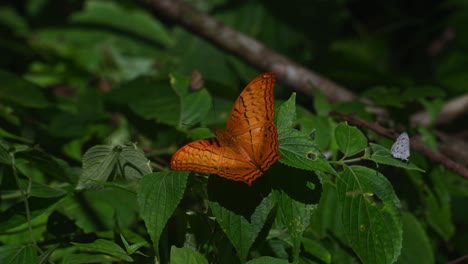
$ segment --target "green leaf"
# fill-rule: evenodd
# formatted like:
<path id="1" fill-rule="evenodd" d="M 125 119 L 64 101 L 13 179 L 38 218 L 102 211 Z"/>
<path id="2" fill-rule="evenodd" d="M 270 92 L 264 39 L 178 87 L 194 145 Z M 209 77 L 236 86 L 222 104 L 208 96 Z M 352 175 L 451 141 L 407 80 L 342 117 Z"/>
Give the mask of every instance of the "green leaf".
<path id="1" fill-rule="evenodd" d="M 32 144 L 33 142 L 29 139 L 15 135 L 1 128 L 0 129 L 0 137 L 5 138 L 12 139 L 21 142 L 21 143 Z"/>
<path id="2" fill-rule="evenodd" d="M 384 106 L 403 107 L 403 102 L 408 100 L 409 99 L 401 96 L 402 92 L 399 88 L 395 87 L 389 87 L 377 86 L 372 89 L 367 91 L 364 95 L 369 98 L 374 102 L 375 102 L 379 105 Z"/>
<path id="3" fill-rule="evenodd" d="M 175 74 L 171 74 L 170 79 L 171 85 L 174 90 L 180 99 L 180 114 L 178 118 L 178 122 L 177 127 L 182 130 L 186 130 L 190 127 L 195 125 L 204 120 L 212 107 L 211 98 L 207 90 L 205 89 L 189 92 L 190 83 L 190 79 L 185 77 L 180 76 Z"/>
<path id="4" fill-rule="evenodd" d="M 368 159 L 380 164 L 383 164 L 402 168 L 410 170 L 416 170 L 421 172 L 425 172 L 424 170 L 411 163 L 407 163 L 400 160 L 392 157 L 391 154 L 390 150 L 380 145 L 372 143 L 370 143 L 371 149 L 372 149 L 372 153 L 370 157 L 365 159 Z"/>
<path id="5" fill-rule="evenodd" d="M 123 235 L 124 234 L 120 234 L 120 238 L 121 238 L 123 244 L 124 244 L 126 252 L 130 255 L 135 254 L 133 253 L 137 252 L 141 254 L 142 253 L 138 251 L 138 249 L 144 246 L 148 245 L 149 244 L 145 241 L 140 242 L 135 244 L 129 244 Z"/>
<path id="6" fill-rule="evenodd" d="M 246 262 L 246 264 L 286 264 L 290 263 L 286 260 L 284 259 L 275 258 L 268 256 L 263 256 Z"/>
<path id="7" fill-rule="evenodd" d="M 76 188 L 78 189 L 90 188 L 88 187 L 96 186 L 97 182 L 104 182 L 112 175 L 114 171 L 121 151 L 121 147 L 114 147 L 103 145 L 99 145 L 93 147 L 87 151 L 84 155 L 83 160 L 83 171 Z"/>
<path id="8" fill-rule="evenodd" d="M 204 264 L 208 264 L 208 261 L 198 252 L 192 249 L 186 248 L 178 248 L 172 245 L 171 250 L 170 263 L 185 263 Z"/>
<path id="9" fill-rule="evenodd" d="M 1 8 L 0 9 L 0 23 L 4 26 L 2 27 L 9 28 L 10 33 L 11 32 L 15 32 L 15 35 L 21 36 L 26 38 L 29 31 L 27 19 L 26 17 L 20 14 L 19 10 L 10 5 L 6 5 Z"/>
<path id="10" fill-rule="evenodd" d="M 148 39 L 166 46 L 172 45 L 173 41 L 170 36 L 166 31 L 162 24 L 150 14 L 144 11 L 144 9 L 130 8 L 118 5 L 114 2 L 98 1 L 87 1 L 83 12 L 75 14 L 72 18 L 72 22 L 89 23 L 95 25 L 103 25 L 112 27 L 135 35 L 139 35 L 141 38 Z M 121 20 L 122 16 L 128 18 L 128 20 Z"/>
<path id="11" fill-rule="evenodd" d="M 367 146 L 367 140 L 364 134 L 360 130 L 355 127 L 350 126 L 346 123 L 340 123 L 335 130 L 335 134 L 336 142 L 340 150 L 345 156 L 345 157 L 349 157 L 363 151 Z"/>
<path id="12" fill-rule="evenodd" d="M 138 179 L 145 175 L 146 175 L 152 172 L 151 168 L 149 164 L 149 160 L 146 157 L 143 151 L 134 144 L 127 144 L 129 145 L 124 145 L 118 159 L 119 168 L 125 179 L 129 180 Z"/>
<path id="13" fill-rule="evenodd" d="M 393 190 L 392 186 L 384 176 L 376 171 L 362 166 L 349 166 L 341 173 L 341 177 L 337 183 L 338 198 L 343 207 L 342 216 L 343 226 L 349 242 L 354 251 L 364 263 L 391 263 L 395 262 L 400 253 L 402 242 L 402 226 L 399 215 L 400 203 Z"/>
<path id="14" fill-rule="evenodd" d="M 48 153 L 36 147 L 33 148 L 29 148 L 23 151 L 19 152 L 16 156 L 17 159 L 23 159 L 27 161 L 29 168 L 36 167 L 46 174 L 49 175 L 55 179 L 63 180 L 68 174 L 66 170 L 68 166 L 65 162 L 54 157 Z M 70 179 L 69 177 L 65 179 Z"/>
<path id="15" fill-rule="evenodd" d="M 97 252 L 107 254 L 115 257 L 121 260 L 129 262 L 133 262 L 133 261 L 132 257 L 127 254 L 121 247 L 114 242 L 112 241 L 102 239 L 98 239 L 91 243 L 76 243 L 72 242 L 72 244 L 76 246 L 78 249 L 83 250 L 94 252 Z"/>
<path id="16" fill-rule="evenodd" d="M 16 247 L 8 246 L 4 246 L 0 247 L 0 263 L 18 264 L 29 263 L 37 263 L 37 253 L 36 246 L 32 245 L 25 245 L 23 246 L 14 246 Z"/>
<path id="17" fill-rule="evenodd" d="M 465 55 L 465 51 L 458 49 L 460 50 L 455 50 L 443 57 L 445 58 L 435 65 L 436 67 L 436 79 L 440 85 L 449 89 L 452 91 L 466 92 L 465 87 L 468 87 L 468 77 L 465 70 L 466 70 L 468 63 L 468 59 Z M 466 19 L 461 20 L 458 18 L 459 21 L 465 20 L 463 23 L 466 23 Z"/>
<path id="18" fill-rule="evenodd" d="M 304 230 L 309 226 L 310 222 L 310 217 L 313 206 L 312 204 L 306 204 L 292 198 L 284 192 L 275 192 L 274 193 L 278 202 L 281 213 L 282 218 L 285 224 L 289 231 L 293 245 L 293 260 L 298 260 L 301 247 L 300 247 L 303 235 Z"/>
<path id="19" fill-rule="evenodd" d="M 145 78 L 141 77 L 126 83 L 115 89 L 109 94 L 110 99 L 115 102 L 119 103 L 123 105 L 128 105 L 132 111 L 144 118 L 149 119 L 155 119 L 159 122 L 170 125 L 176 126 L 181 112 L 181 106 L 176 94 L 169 84 L 168 79 L 163 79 Z"/>
<path id="20" fill-rule="evenodd" d="M 332 123 L 329 117 L 323 116 L 311 116 L 311 121 L 315 130 L 315 137 L 314 141 L 318 146 L 321 150 L 326 149 L 330 146 L 332 136 L 333 128 Z"/>
<path id="21" fill-rule="evenodd" d="M 203 127 L 201 128 L 195 128 L 188 131 L 187 132 L 187 136 L 192 139 L 195 140 L 209 138 L 217 137 L 216 136 L 213 131 L 208 128 L 203 128 Z"/>
<path id="22" fill-rule="evenodd" d="M 432 128 L 426 127 L 420 127 L 419 126 L 418 131 L 422 139 L 423 143 L 434 151 L 438 152 L 438 146 L 439 144 L 437 140 L 436 136 L 433 131 Z"/>
<path id="23" fill-rule="evenodd" d="M 181 98 L 181 116 L 179 117 L 179 121 L 178 126 L 182 129 L 192 126 L 202 121 L 206 116 L 212 108 L 210 96 L 206 89 L 203 89 L 198 91 L 190 93 L 190 94 Z"/>
<path id="24" fill-rule="evenodd" d="M 110 261 L 109 257 L 108 255 L 98 254 L 86 254 L 80 253 L 82 254 L 66 254 L 64 255 L 62 263 L 65 264 L 78 264 L 97 263 L 105 263 Z"/>
<path id="25" fill-rule="evenodd" d="M 276 124 L 278 128 L 292 128 L 294 125 L 296 121 L 296 106 L 295 101 L 296 97 L 296 93 L 292 93 L 289 99 L 278 107 L 277 111 Z"/>
<path id="26" fill-rule="evenodd" d="M 318 116 L 327 117 L 328 117 L 329 114 L 331 110 L 331 108 L 330 104 L 325 96 L 320 90 L 315 87 L 314 88 L 314 98 L 313 96 L 314 102 L 314 107 L 316 112 Z"/>
<path id="27" fill-rule="evenodd" d="M 308 170 L 317 170 L 336 174 L 335 170 L 330 166 L 325 157 L 320 151 L 314 142 L 310 138 L 310 137 L 292 128 L 281 128 L 278 130 L 279 134 L 280 152 L 282 159 L 279 159 L 281 163 L 297 168 Z"/>
<path id="28" fill-rule="evenodd" d="M 19 182 L 21 184 L 20 185 L 23 190 L 27 190 L 29 188 L 29 195 L 33 197 L 48 198 L 59 197 L 64 195 L 68 192 L 64 190 L 56 187 L 51 187 L 41 183 L 38 183 L 34 181 L 32 181 L 30 187 L 29 186 L 28 188 L 29 184 L 27 180 L 22 180 L 21 178 Z"/>
<path id="29" fill-rule="evenodd" d="M 423 98 L 419 100 L 426 110 L 429 115 L 429 126 L 432 126 L 433 123 L 436 119 L 441 110 L 444 105 L 444 101 L 440 98 L 436 98 L 431 101 L 429 101 L 427 100 Z"/>
<path id="30" fill-rule="evenodd" d="M 209 87 L 210 83 L 216 83 L 215 89 L 223 88 L 219 90 L 225 90 L 225 88 L 233 89 L 233 84 L 238 81 L 238 77 L 232 72 L 232 66 L 227 59 L 226 53 L 215 47 L 208 41 L 198 37 L 196 37 L 191 33 L 181 28 L 174 28 L 173 35 L 178 40 L 170 51 L 169 55 L 180 59 L 177 65 L 178 71 L 183 73 L 190 72 L 197 68 L 205 77 L 207 87 Z"/>
<path id="31" fill-rule="evenodd" d="M 12 163 L 12 157 L 10 155 L 8 150 L 2 145 L 4 144 L 0 144 L 0 163 L 2 163 L 6 165 L 11 165 Z"/>
<path id="32" fill-rule="evenodd" d="M 304 237 L 302 240 L 304 251 L 320 260 L 324 263 L 331 263 L 332 259 L 332 257 L 330 253 L 325 247 L 315 240 L 314 240 Z"/>
<path id="33" fill-rule="evenodd" d="M 95 186 L 99 182 L 103 182 L 112 176 L 120 175 L 129 180 L 140 178 L 145 175 L 151 173 L 151 169 L 149 166 L 148 161 L 141 150 L 134 145 L 118 145 L 113 147 L 105 145 L 97 145 L 88 150 L 84 155 L 83 160 L 83 171 L 76 189 L 89 188 Z"/>
<path id="34" fill-rule="evenodd" d="M 322 237 L 326 236 L 329 230 L 333 230 L 335 235 L 342 239 L 345 238 L 344 234 L 342 235 L 337 231 L 341 229 L 341 233 L 343 233 L 342 229 L 341 212 L 341 208 L 338 199 L 336 189 L 334 185 L 328 181 L 324 181 L 322 185 L 322 191 L 319 203 L 316 210 L 312 215 L 311 220 L 311 224 L 314 228 L 314 232 L 316 232 L 317 236 Z"/>
<path id="35" fill-rule="evenodd" d="M 153 246 L 157 256 L 159 256 L 159 240 L 162 232 L 167 222 L 174 212 L 183 196 L 186 188 L 189 172 L 171 172 L 164 172 L 154 173 L 144 176 L 139 184 L 137 196 L 140 212 L 154 245 Z"/>
<path id="36" fill-rule="evenodd" d="M 443 179 L 446 173 L 443 168 L 436 168 L 430 175 L 431 186 L 428 186 L 426 182 L 420 177 L 413 179 L 414 181 L 418 182 L 422 202 L 425 206 L 425 213 L 427 220 L 432 228 L 446 241 L 449 241 L 455 232 L 455 228 L 452 219 L 451 196 Z"/>
<path id="37" fill-rule="evenodd" d="M 403 239 L 402 250 L 401 255 L 396 262 L 401 264 L 408 263 L 435 263 L 433 251 L 431 244 L 427 235 L 419 221 L 411 214 L 406 212 L 402 214 L 403 232 Z"/>
<path id="38" fill-rule="evenodd" d="M 21 78 L 11 73 L 1 70 L 0 71 L 0 100 L 8 101 L 25 107 L 38 108 L 46 108 L 49 104 L 46 98 L 43 94 L 40 87 Z"/>
<path id="39" fill-rule="evenodd" d="M 210 177 L 208 187 L 209 205 L 216 220 L 237 251 L 241 262 L 245 262 L 248 253 L 253 243 L 264 226 L 268 216 L 274 205 L 271 193 L 267 194 L 260 193 L 262 186 L 256 185 L 249 187 L 243 183 L 226 180 L 219 177 Z M 236 197 L 234 202 L 233 197 Z"/>

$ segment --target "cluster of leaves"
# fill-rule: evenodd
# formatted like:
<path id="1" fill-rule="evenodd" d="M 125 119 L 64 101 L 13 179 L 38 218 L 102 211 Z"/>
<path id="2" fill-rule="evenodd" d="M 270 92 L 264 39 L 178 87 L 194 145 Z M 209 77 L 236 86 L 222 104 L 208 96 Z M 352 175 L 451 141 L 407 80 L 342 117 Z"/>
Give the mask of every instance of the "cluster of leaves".
<path id="1" fill-rule="evenodd" d="M 322 263 L 432 263 L 465 254 L 466 235 L 455 231 L 455 223 L 464 223 L 465 213 L 455 209 L 468 198 L 467 182 L 415 154 L 410 159 L 420 167 L 391 158 L 388 148 L 391 142 L 328 117 L 330 110 L 351 111 L 370 119 L 363 106 L 357 103 L 330 105 L 318 92 L 314 102 L 315 113 L 296 105 L 295 94 L 276 104 L 281 160 L 251 186 L 214 176 L 168 171 L 167 159 L 186 140 L 214 136 L 208 127 L 222 128 L 241 86 L 258 73 L 241 62 L 177 27 L 171 29 L 135 3 L 89 0 L 81 7 L 71 0 L 54 7 L 53 1 L 29 0 L 22 8 L 0 7 L 1 47 L 8 52 L 1 59 L 0 81 L 0 197 L 2 206 L 0 220 L 0 263 L 61 262 L 65 263 L 124 262 L 151 263 L 155 261 L 179 263 L 285 263 L 289 262 Z M 343 37 L 338 34 L 349 20 L 359 18 L 344 11 L 358 9 L 357 5 L 334 4 L 333 9 L 316 3 L 312 8 L 321 28 L 298 22 L 313 15 L 291 6 L 294 17 L 284 17 L 284 7 L 271 2 L 268 9 L 256 1 L 230 5 L 229 0 L 208 4 L 200 0 L 198 8 L 207 10 L 219 5 L 219 19 L 263 41 L 279 51 L 298 50 L 294 57 L 345 83 L 371 88 L 363 94 L 383 105 L 401 109 L 407 101 L 418 99 L 433 113 L 440 105 L 440 100 L 427 100 L 446 93 L 438 88 L 420 90 L 416 80 L 391 69 L 391 63 L 378 67 L 384 51 L 392 50 L 382 38 Z M 465 71 L 453 69 L 463 66 L 467 57 L 449 54 L 440 58 L 433 76 L 455 95 L 466 81 Z M 206 78 L 205 88 L 195 91 L 189 89 L 189 72 L 198 68 Z M 315 36 L 327 29 L 320 46 L 303 36 Z M 416 76 L 425 71 L 410 63 L 407 69 Z M 454 25 L 465 25 L 459 15 L 452 15 Z M 431 7 L 436 11 L 445 11 L 445 7 Z M 408 88 L 402 97 L 399 88 Z M 74 10 L 65 16 L 62 10 Z"/>

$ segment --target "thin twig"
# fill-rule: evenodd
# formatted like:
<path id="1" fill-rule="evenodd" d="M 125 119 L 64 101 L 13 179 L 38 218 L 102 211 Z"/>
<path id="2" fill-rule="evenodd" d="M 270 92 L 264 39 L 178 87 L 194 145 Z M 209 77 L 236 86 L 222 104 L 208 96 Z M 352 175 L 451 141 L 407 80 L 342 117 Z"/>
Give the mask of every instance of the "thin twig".
<path id="1" fill-rule="evenodd" d="M 432 150 L 423 144 L 413 139 L 410 139 L 410 145 L 412 149 L 424 155 L 431 160 L 440 164 L 444 166 L 448 169 L 468 179 L 468 169 L 445 156 Z M 377 124 L 379 123 L 369 122 L 359 117 L 354 114 L 345 114 L 337 112 L 332 112 L 331 115 L 337 116 L 341 119 L 353 124 L 370 129 L 381 135 L 390 138 L 395 139 L 398 137 L 392 131 Z"/>
<path id="2" fill-rule="evenodd" d="M 441 111 L 438 113 L 433 122 L 431 122 L 430 113 L 426 111 L 417 113 L 413 115 L 410 119 L 411 127 L 428 126 L 435 126 L 449 123 L 454 120 L 462 117 L 468 114 L 468 93 L 461 96 L 451 99 L 445 103 L 442 107 Z"/>

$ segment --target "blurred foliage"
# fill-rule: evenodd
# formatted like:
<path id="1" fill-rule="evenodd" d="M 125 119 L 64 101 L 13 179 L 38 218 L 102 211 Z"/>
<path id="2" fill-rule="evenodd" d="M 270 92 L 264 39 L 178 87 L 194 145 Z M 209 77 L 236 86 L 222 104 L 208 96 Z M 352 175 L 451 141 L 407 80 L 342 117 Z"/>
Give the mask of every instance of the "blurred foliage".
<path id="1" fill-rule="evenodd" d="M 467 211 L 468 181 L 414 152 L 408 164 L 392 158 L 389 151 L 392 142 L 333 119 L 327 115 L 332 110 L 355 113 L 369 121 L 374 118 L 359 101 L 330 104 L 318 91 L 314 99 L 297 95 L 278 83 L 275 90 L 281 160 L 249 188 L 246 184 L 194 173 L 170 171 L 168 162 L 172 153 L 186 141 L 214 136 L 209 128 L 223 128 L 240 89 L 259 72 L 161 15 L 156 15 L 141 1 L 22 0 L 1 2 L 0 7 L 0 250 L 0 263 L 83 263 L 112 262 L 165 263 L 443 263 L 468 254 Z M 468 3 L 463 0 L 432 1 L 336 0 L 329 1 L 191 0 L 191 4 L 303 65 L 343 85 L 357 94 L 387 108 L 394 120 L 407 127 L 411 113 L 427 110 L 433 119 L 445 101 L 468 92 L 468 74 Z M 200 90 L 189 89 L 190 75 L 197 69 L 206 80 Z M 432 130 L 420 127 L 408 134 L 422 133 L 432 148 L 437 147 Z M 447 129 L 464 130 L 468 124 L 456 120 Z"/>

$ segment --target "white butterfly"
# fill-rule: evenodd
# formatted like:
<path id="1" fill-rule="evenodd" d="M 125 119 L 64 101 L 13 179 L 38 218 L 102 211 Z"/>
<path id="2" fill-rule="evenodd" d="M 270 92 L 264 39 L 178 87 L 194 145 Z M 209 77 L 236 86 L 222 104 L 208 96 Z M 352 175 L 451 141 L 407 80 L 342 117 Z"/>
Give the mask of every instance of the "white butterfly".
<path id="1" fill-rule="evenodd" d="M 408 134 L 404 131 L 397 139 L 391 148 L 391 153 L 392 157 L 408 162 L 410 155 L 410 143 Z"/>

